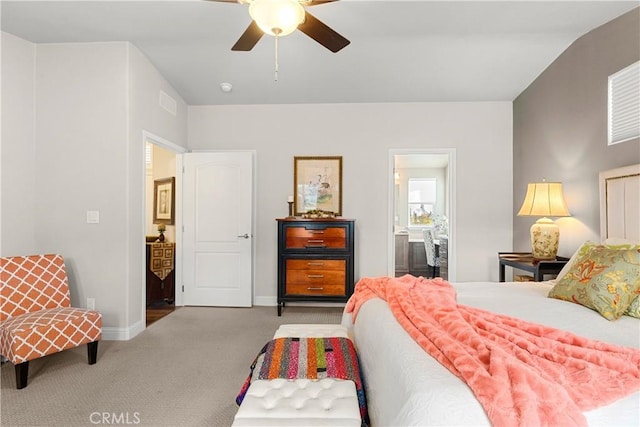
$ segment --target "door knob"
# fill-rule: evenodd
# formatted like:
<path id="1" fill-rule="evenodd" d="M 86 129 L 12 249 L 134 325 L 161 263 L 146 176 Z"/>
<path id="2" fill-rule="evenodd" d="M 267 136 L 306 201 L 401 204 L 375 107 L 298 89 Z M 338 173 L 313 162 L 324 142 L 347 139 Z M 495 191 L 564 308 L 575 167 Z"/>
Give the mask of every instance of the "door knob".
<path id="1" fill-rule="evenodd" d="M 243 234 L 245 235 L 239 235 L 236 237 L 242 238 L 249 239 L 250 237 L 248 233 Z"/>

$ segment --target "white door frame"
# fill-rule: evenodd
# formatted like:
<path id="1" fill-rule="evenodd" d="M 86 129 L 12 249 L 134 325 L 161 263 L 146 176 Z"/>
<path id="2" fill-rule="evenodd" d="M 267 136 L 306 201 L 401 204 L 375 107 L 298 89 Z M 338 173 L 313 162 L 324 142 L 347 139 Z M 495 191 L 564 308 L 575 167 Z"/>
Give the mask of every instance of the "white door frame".
<path id="1" fill-rule="evenodd" d="M 146 198 L 146 167 L 144 164 L 146 144 L 148 142 L 173 152 L 176 153 L 175 201 L 175 217 L 174 221 L 176 245 L 174 269 L 175 285 L 175 306 L 182 306 L 182 292 L 178 292 L 181 288 L 180 273 L 182 270 L 182 254 L 180 249 L 182 246 L 182 213 L 181 209 L 182 203 L 182 154 L 189 150 L 166 139 L 145 130 L 143 130 L 142 146 L 143 156 L 143 193 Z M 146 249 L 143 243 L 140 248 L 142 255 L 142 277 L 141 290 L 143 303 L 141 308 L 143 323 L 146 315 Z M 146 227 L 146 206 L 144 206 L 142 211 L 143 223 Z M 145 242 L 146 228 L 143 227 L 143 236 L 140 237 L 140 242 Z"/>
<path id="2" fill-rule="evenodd" d="M 394 172 L 395 166 L 394 161 L 396 155 L 429 154 L 444 154 L 449 156 L 447 195 L 449 202 L 449 216 L 448 281 L 453 282 L 456 280 L 456 251 L 457 247 L 456 240 L 456 148 L 415 148 L 413 149 L 389 149 L 388 168 L 388 230 L 387 234 L 388 242 L 388 277 L 395 277 L 395 250 L 394 227 L 395 181 Z"/>

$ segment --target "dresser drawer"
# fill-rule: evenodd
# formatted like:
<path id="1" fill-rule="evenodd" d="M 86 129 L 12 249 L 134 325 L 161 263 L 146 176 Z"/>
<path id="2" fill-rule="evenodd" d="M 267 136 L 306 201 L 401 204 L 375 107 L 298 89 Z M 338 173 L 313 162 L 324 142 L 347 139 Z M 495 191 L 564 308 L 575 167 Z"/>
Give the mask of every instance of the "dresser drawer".
<path id="1" fill-rule="evenodd" d="M 340 271 L 334 270 L 287 270 L 286 274 L 287 276 L 286 281 L 287 287 L 291 284 L 300 284 L 313 286 L 318 285 L 341 285 L 344 289 L 345 279 L 345 273 L 344 269 Z"/>
<path id="2" fill-rule="evenodd" d="M 286 259 L 286 265 L 287 271 L 296 270 L 330 270 L 345 271 L 346 265 L 346 260 L 308 259 Z"/>
<path id="3" fill-rule="evenodd" d="M 344 283 L 340 285 L 316 284 L 317 285 L 309 284 L 291 284 L 287 283 L 286 288 L 286 295 L 313 295 L 336 296 L 345 296 L 345 288 Z"/>
<path id="4" fill-rule="evenodd" d="M 346 249 L 346 229 L 343 227 L 329 227 L 317 229 L 310 229 L 303 227 L 287 227 L 286 232 L 286 238 L 285 249 L 304 249 L 308 248 L 333 249 Z"/>

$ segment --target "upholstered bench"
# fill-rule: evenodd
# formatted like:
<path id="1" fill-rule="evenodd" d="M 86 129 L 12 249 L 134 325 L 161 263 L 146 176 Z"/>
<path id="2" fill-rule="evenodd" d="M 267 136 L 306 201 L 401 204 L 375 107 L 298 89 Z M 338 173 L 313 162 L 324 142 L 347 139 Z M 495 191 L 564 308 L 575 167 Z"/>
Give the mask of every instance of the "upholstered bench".
<path id="1" fill-rule="evenodd" d="M 251 382 L 234 420 L 233 427 L 257 426 L 349 426 L 360 427 L 362 422 L 355 381 L 330 378 L 323 378 L 315 380 L 297 378 L 293 380 L 284 379 L 256 380 Z M 331 337 L 348 338 L 347 329 L 339 325 L 313 324 L 291 324 L 282 326 L 275 332 L 274 339 L 291 337 L 300 338 L 327 338 Z"/>

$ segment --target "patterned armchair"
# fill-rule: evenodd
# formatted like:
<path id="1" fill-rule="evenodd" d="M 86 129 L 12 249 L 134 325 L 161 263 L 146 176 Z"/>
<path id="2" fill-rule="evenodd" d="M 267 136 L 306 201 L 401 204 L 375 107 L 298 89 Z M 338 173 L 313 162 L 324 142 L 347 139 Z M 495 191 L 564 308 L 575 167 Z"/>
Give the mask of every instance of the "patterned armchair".
<path id="1" fill-rule="evenodd" d="M 102 318 L 100 312 L 71 307 L 67 276 L 61 255 L 31 255 L 33 256 L 0 257 L 0 281 L 2 286 L 0 301 L 0 354 L 14 364 L 17 388 L 21 389 L 27 386 L 29 361 L 41 357 L 85 344 L 88 344 L 88 364 L 96 364 L 98 343 L 101 338 Z"/>

